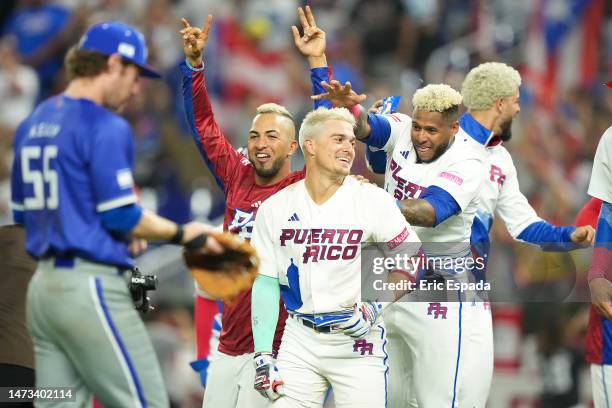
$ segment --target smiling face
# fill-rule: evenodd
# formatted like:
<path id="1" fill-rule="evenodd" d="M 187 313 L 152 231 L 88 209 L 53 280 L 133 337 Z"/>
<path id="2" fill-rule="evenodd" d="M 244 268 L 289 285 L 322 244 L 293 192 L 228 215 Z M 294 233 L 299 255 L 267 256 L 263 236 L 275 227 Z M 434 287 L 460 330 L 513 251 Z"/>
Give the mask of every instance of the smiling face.
<path id="1" fill-rule="evenodd" d="M 412 120 L 411 139 L 419 161 L 427 163 L 434 161 L 444 153 L 448 147 L 453 137 L 459 129 L 459 125 L 454 115 L 449 116 L 439 112 L 431 112 L 415 109 L 413 115 Z"/>
<path id="2" fill-rule="evenodd" d="M 285 165 L 289 170 L 288 159 L 295 151 L 297 147 L 297 143 L 295 139 L 295 128 L 291 120 L 279 114 L 271 113 L 258 114 L 253 120 L 252 126 L 249 132 L 249 136 L 247 145 L 249 161 L 253 164 L 256 175 L 264 179 L 273 179 Z"/>
<path id="3" fill-rule="evenodd" d="M 340 176 L 345 176 L 349 174 L 355 157 L 355 146 L 356 140 L 352 125 L 343 120 L 331 119 L 321 123 L 318 127 L 318 132 L 317 136 L 304 142 L 307 156 L 307 160 L 314 166 L 330 174 Z"/>

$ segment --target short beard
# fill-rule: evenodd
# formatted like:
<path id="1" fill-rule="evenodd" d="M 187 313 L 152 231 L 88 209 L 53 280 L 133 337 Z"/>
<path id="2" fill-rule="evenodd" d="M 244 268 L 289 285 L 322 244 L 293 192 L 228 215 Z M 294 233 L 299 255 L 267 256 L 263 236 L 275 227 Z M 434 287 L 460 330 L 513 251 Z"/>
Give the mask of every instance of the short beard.
<path id="1" fill-rule="evenodd" d="M 418 152 L 417 154 L 417 158 L 419 163 L 429 163 L 433 162 L 439 158 L 439 157 L 445 153 L 449 146 L 452 139 L 451 140 L 445 144 L 441 145 L 440 145 L 436 148 L 432 157 L 432 158 L 426 161 L 421 159 L 418 156 Z"/>
<path id="2" fill-rule="evenodd" d="M 507 122 L 503 123 L 500 127 L 501 131 L 499 135 L 496 135 L 504 142 L 506 142 L 510 140 L 512 136 L 512 123 L 513 119 L 511 117 Z"/>
<path id="3" fill-rule="evenodd" d="M 261 168 L 254 160 L 250 160 L 253 165 L 256 174 L 260 177 L 266 179 L 270 179 L 277 175 L 280 169 L 284 163 L 284 157 L 279 157 L 272 164 L 271 168 L 267 169 Z"/>

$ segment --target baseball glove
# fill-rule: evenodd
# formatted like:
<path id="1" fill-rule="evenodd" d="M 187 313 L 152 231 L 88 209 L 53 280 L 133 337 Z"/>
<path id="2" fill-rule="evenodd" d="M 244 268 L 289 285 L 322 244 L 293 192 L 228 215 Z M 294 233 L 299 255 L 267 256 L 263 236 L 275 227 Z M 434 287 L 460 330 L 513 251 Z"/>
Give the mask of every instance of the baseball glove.
<path id="1" fill-rule="evenodd" d="M 184 249 L 183 256 L 186 264 L 200 288 L 214 299 L 230 302 L 243 292 L 250 289 L 258 273 L 259 260 L 254 249 L 249 242 L 234 234 L 224 232 L 210 235 L 225 249 L 223 253 L 219 254 L 211 253 L 202 249 Z"/>

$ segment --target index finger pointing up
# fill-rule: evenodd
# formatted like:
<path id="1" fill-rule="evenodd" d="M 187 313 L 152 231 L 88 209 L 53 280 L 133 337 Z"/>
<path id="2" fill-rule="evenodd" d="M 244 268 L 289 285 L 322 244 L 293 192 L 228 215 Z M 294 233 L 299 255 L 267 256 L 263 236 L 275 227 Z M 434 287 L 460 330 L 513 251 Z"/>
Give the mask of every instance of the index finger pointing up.
<path id="1" fill-rule="evenodd" d="M 190 28 L 190 25 L 188 21 L 184 18 L 182 18 L 181 21 L 184 28 Z"/>
<path id="2" fill-rule="evenodd" d="M 213 17 L 210 14 L 206 17 L 203 28 L 203 33 L 205 37 L 207 37 L 211 26 L 212 24 Z"/>

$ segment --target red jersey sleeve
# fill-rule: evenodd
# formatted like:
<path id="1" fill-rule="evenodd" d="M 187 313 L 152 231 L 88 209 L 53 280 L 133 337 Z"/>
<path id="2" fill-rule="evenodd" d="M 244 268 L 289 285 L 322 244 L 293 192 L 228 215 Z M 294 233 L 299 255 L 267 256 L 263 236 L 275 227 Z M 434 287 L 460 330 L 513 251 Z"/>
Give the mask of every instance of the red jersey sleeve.
<path id="1" fill-rule="evenodd" d="M 214 300 L 206 299 L 198 295 L 196 295 L 194 308 L 195 312 L 194 320 L 195 324 L 196 343 L 197 349 L 197 358 L 200 359 L 207 358 L 210 351 L 210 340 L 212 332 L 214 318 L 218 311 L 218 305 Z"/>
<path id="2" fill-rule="evenodd" d="M 575 225 L 580 226 L 589 225 L 596 229 L 597 220 L 601 209 L 602 204 L 602 200 L 595 198 L 591 198 L 578 213 L 576 218 Z"/>
<path id="3" fill-rule="evenodd" d="M 189 126 L 190 132 L 203 159 L 215 177 L 218 184 L 225 192 L 230 184 L 233 177 L 237 174 L 236 168 L 242 165 L 243 156 L 234 148 L 224 135 L 216 122 L 205 84 L 205 77 L 203 71 L 194 71 L 187 66 L 184 61 L 179 65 L 182 73 L 182 90 L 187 121 Z"/>

